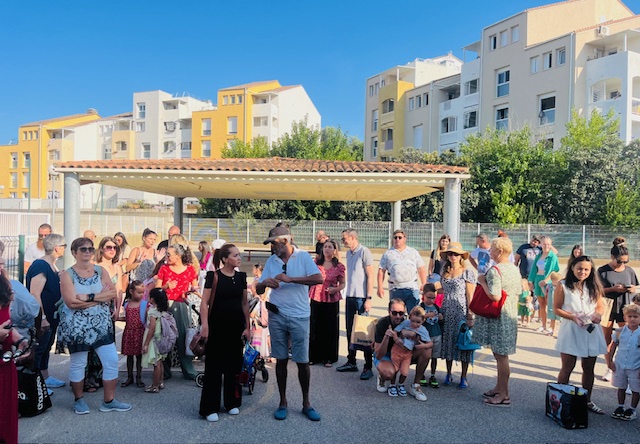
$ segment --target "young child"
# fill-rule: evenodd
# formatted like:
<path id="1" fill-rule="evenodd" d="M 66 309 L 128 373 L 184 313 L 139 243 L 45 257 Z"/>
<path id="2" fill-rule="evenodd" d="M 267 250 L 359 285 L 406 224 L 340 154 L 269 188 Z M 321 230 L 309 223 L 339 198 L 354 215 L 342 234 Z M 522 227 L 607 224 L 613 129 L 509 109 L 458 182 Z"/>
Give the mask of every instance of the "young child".
<path id="1" fill-rule="evenodd" d="M 527 279 L 522 279 L 522 292 L 519 297 L 518 308 L 518 314 L 521 318 L 521 323 L 522 327 L 527 327 L 531 321 L 531 317 L 533 313 L 533 299 Z"/>
<path id="2" fill-rule="evenodd" d="M 126 324 L 122 336 L 121 353 L 127 356 L 127 367 L 128 377 L 121 385 L 121 387 L 127 387 L 133 383 L 133 372 L 134 356 L 136 359 L 136 387 L 146 387 L 141 377 L 143 336 L 145 331 L 147 304 L 143 299 L 145 291 L 145 285 L 140 281 L 134 279 L 127 288 L 124 302 L 125 318 Z"/>
<path id="3" fill-rule="evenodd" d="M 612 339 L 607 356 L 607 366 L 614 372 L 613 376 L 612 385 L 617 388 L 618 408 L 610 415 L 614 418 L 628 421 L 637 419 L 636 409 L 640 398 L 640 328 L 640 306 L 634 303 L 627 305 L 622 309 L 626 325 L 614 333 Z M 631 389 L 632 395 L 630 408 L 625 410 L 625 398 L 627 386 Z M 614 362 L 613 357 L 619 348 L 619 352 Z"/>
<path id="4" fill-rule="evenodd" d="M 436 289 L 433 283 L 426 283 L 423 288 L 421 306 L 425 311 L 425 320 L 423 324 L 429 334 L 433 345 L 431 359 L 431 375 L 428 382 L 423 374 L 420 382 L 421 387 L 429 385 L 433 388 L 438 388 L 439 384 L 435 376 L 437 367 L 438 359 L 441 353 L 442 335 L 440 324 L 443 320 L 443 316 L 439 308 L 435 305 Z"/>
<path id="5" fill-rule="evenodd" d="M 147 315 L 147 328 L 144 335 L 142 364 L 146 368 L 150 365 L 154 366 L 153 375 L 153 381 L 151 385 L 145 388 L 145 392 L 150 393 L 158 393 L 160 389 L 164 389 L 163 378 L 163 361 L 166 357 L 166 355 L 159 354 L 155 341 L 160 339 L 162 334 L 160 318 L 164 316 L 172 316 L 168 311 L 168 301 L 167 296 L 164 290 L 160 288 L 153 288 L 149 294 L 149 309 Z"/>
<path id="6" fill-rule="evenodd" d="M 422 325 L 426 318 L 425 310 L 422 307 L 418 306 L 412 309 L 409 315 L 409 319 L 402 321 L 394 330 L 401 343 L 394 343 L 391 352 L 391 360 L 396 370 L 400 375 L 397 387 L 394 377 L 388 390 L 389 396 L 407 396 L 407 392 L 404 386 L 404 383 L 408 375 L 411 363 L 413 349 L 428 348 L 432 347 L 432 343 L 426 328 Z M 416 398 L 421 397 L 426 398 L 422 392 L 419 384 L 412 384 L 412 393 Z M 407 337 L 410 332 L 416 333 L 413 339 Z"/>
<path id="7" fill-rule="evenodd" d="M 552 272 L 549 276 L 550 281 L 547 285 L 545 289 L 547 300 L 547 318 L 550 322 L 550 326 L 548 335 L 557 338 L 556 327 L 556 320 L 561 321 L 561 318 L 555 315 L 553 308 L 553 297 L 555 289 L 558 284 L 562 278 L 561 274 L 557 272 Z"/>

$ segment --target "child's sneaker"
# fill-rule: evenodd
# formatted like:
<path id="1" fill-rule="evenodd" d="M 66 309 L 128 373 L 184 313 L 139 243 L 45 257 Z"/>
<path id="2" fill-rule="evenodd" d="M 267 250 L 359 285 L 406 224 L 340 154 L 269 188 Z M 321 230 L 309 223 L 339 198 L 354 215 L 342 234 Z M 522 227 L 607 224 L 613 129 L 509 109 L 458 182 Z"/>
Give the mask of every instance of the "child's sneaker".
<path id="1" fill-rule="evenodd" d="M 425 376 L 423 375 L 420 380 L 420 382 L 419 380 L 420 386 L 424 387 L 429 385 L 429 383 Z"/>
<path id="2" fill-rule="evenodd" d="M 439 384 L 435 376 L 433 374 L 429 379 L 429 386 L 433 388 L 439 388 Z"/>
<path id="3" fill-rule="evenodd" d="M 452 384 L 453 380 L 453 376 L 451 374 L 447 374 L 444 381 L 444 385 L 446 386 L 450 386 Z"/>
<path id="4" fill-rule="evenodd" d="M 637 415 L 636 411 L 630 408 L 625 410 L 622 416 L 620 416 L 620 419 L 627 421 L 629 421 L 637 419 Z"/>
<path id="5" fill-rule="evenodd" d="M 406 397 L 407 396 L 407 392 L 404 386 L 405 385 L 398 385 L 397 389 L 398 395 L 402 397 Z"/>
<path id="6" fill-rule="evenodd" d="M 397 397 L 398 395 L 398 390 L 395 385 L 391 385 L 387 390 L 388 395 L 391 397 Z M 405 395 L 406 397 L 406 394 Z"/>
<path id="7" fill-rule="evenodd" d="M 625 412 L 625 409 L 622 407 L 618 407 L 611 415 L 611 417 L 618 419 L 621 419 L 623 416 Z"/>

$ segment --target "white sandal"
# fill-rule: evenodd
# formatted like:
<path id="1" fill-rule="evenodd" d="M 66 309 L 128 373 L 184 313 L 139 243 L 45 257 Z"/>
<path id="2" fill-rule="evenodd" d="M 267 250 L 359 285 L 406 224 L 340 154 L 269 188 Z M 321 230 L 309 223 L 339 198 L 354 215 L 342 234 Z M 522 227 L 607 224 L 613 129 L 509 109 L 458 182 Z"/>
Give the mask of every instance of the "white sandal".
<path id="1" fill-rule="evenodd" d="M 604 415 L 604 410 L 592 402 L 589 402 L 587 405 L 588 409 L 592 412 L 596 413 L 597 414 Z"/>

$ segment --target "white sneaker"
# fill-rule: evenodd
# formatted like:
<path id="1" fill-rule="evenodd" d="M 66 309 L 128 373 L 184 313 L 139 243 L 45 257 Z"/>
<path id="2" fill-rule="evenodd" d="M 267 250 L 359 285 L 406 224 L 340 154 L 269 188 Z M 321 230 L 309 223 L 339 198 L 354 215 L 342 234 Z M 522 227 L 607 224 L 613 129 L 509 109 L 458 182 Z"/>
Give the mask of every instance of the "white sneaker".
<path id="1" fill-rule="evenodd" d="M 603 376 L 602 379 L 604 381 L 611 381 L 612 377 L 612 372 L 609 368 Z"/>
<path id="2" fill-rule="evenodd" d="M 409 393 L 416 398 L 416 400 L 422 401 L 426 401 L 427 399 L 426 395 L 423 393 L 420 387 L 420 386 L 419 382 L 418 384 L 413 384 L 409 386 Z"/>
<path id="3" fill-rule="evenodd" d="M 383 393 L 387 392 L 387 381 L 384 381 L 381 385 L 380 383 L 380 379 L 379 376 L 376 380 L 376 389 L 378 392 Z"/>
<path id="4" fill-rule="evenodd" d="M 206 420 L 210 422 L 217 422 L 219 419 L 218 413 L 212 413 L 206 417 Z"/>
<path id="5" fill-rule="evenodd" d="M 632 395 L 632 392 L 629 386 L 627 386 L 625 393 L 627 395 Z"/>
<path id="6" fill-rule="evenodd" d="M 240 413 L 238 408 L 233 408 L 227 412 L 229 413 L 227 414 L 232 415 L 238 415 Z"/>
<path id="7" fill-rule="evenodd" d="M 545 327 L 540 326 L 542 327 L 538 327 L 536 330 L 536 332 L 545 332 L 547 331 L 543 328 Z"/>

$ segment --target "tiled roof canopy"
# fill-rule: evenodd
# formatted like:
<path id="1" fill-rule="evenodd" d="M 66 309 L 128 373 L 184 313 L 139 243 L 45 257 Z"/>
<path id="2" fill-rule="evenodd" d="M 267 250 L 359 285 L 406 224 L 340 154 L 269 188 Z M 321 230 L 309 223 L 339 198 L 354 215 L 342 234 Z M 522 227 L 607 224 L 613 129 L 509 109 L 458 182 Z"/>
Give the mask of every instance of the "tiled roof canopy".
<path id="1" fill-rule="evenodd" d="M 242 198 L 259 199 L 326 200 L 351 201 L 393 201 L 402 200 L 442 189 L 447 178 L 469 179 L 468 168 L 436 165 L 377 162 L 355 162 L 296 159 L 273 157 L 253 159 L 238 158 L 213 160 L 196 159 L 127 160 L 69 161 L 56 164 L 56 170 L 61 173 L 70 172 L 77 173 L 83 183 L 96 183 L 180 197 Z"/>

